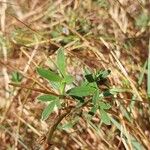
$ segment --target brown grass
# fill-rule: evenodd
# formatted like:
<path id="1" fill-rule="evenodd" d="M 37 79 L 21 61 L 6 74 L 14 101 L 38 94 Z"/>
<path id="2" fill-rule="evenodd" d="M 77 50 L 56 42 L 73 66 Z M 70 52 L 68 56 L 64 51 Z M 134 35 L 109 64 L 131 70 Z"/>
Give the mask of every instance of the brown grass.
<path id="1" fill-rule="evenodd" d="M 107 100 L 113 105 L 109 113 L 115 119 L 110 127 L 100 123 L 100 119 L 96 116 L 89 123 L 85 117 L 79 116 L 79 122 L 74 127 L 67 130 L 57 130 L 53 138 L 54 143 L 50 149 L 64 149 L 71 150 L 82 149 L 97 150 L 116 149 L 121 150 L 125 149 L 130 150 L 135 150 L 150 149 L 150 115 L 149 102 L 147 96 L 147 67 L 143 67 L 148 57 L 149 24 L 146 17 L 142 20 L 142 16 L 148 16 L 150 4 L 149 0 L 143 2 L 140 0 L 50 0 L 36 0 L 32 1 L 24 0 L 12 0 L 10 1 L 4 0 L 0 2 L 0 8 L 1 12 L 0 17 L 0 83 L 0 150 L 13 149 L 28 149 L 39 150 L 44 141 L 48 130 L 57 117 L 57 112 L 51 115 L 47 121 L 41 121 L 41 113 L 45 105 L 37 101 L 36 98 L 41 91 L 31 90 L 37 88 L 43 90 L 51 91 L 50 86 L 39 78 L 35 71 L 36 67 L 40 65 L 55 68 L 49 60 L 55 60 L 55 53 L 59 47 L 64 47 L 67 56 L 68 70 L 71 74 L 77 78 L 82 79 L 83 68 L 87 66 L 93 69 L 111 69 L 111 74 L 109 78 L 110 86 L 123 91 L 115 95 L 115 98 Z M 22 86 L 18 87 L 9 85 L 11 81 L 11 74 L 15 71 L 19 72 L 23 75 Z M 66 123 L 72 118 L 66 117 L 62 123 Z M 147 21 L 146 25 L 143 23 Z"/>

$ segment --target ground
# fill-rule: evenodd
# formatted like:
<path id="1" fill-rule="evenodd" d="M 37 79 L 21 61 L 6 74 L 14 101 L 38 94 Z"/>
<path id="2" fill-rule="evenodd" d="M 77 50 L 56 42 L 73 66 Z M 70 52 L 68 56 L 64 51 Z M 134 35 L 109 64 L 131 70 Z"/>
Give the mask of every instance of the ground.
<path id="1" fill-rule="evenodd" d="M 111 125 L 105 125 L 97 113 L 90 121 L 81 114 L 76 114 L 73 120 L 75 122 L 73 126 L 68 126 L 65 128 L 58 127 L 54 134 L 51 149 L 82 150 L 110 150 L 114 149 L 123 150 L 148 150 L 150 146 L 150 112 L 149 105 L 150 85 L 150 60 L 148 59 L 150 54 L 150 34 L 149 30 L 150 22 L 150 16 L 149 12 L 150 4 L 150 0 L 36 0 L 32 1 L 24 0 L 13 0 L 9 1 L 5 0 L 0 2 L 0 7 L 1 11 L 0 18 L 0 110 L 0 150 L 30 149 L 37 150 L 41 149 L 47 135 L 48 130 L 51 128 L 58 117 L 60 112 L 57 110 L 51 114 L 49 118 L 45 121 L 41 121 L 41 115 L 44 108 L 47 104 L 39 102 L 37 98 L 41 92 L 34 89 L 47 90 L 52 90 L 48 82 L 39 77 L 36 71 L 37 67 L 40 66 L 56 70 L 55 66 L 52 62 L 56 60 L 57 52 L 59 48 L 63 48 L 67 61 L 67 70 L 71 75 L 75 77 L 77 86 L 83 80 L 84 68 L 87 67 L 93 71 L 98 70 L 110 70 L 111 72 L 108 78 L 109 88 L 113 89 L 114 95 L 104 100 L 112 105 L 107 114 L 112 118 Z M 66 116 L 59 125 L 67 124 L 72 121 L 72 117 Z M 20 82 L 16 85 L 14 82 L 14 75 Z M 82 109 L 86 112 L 90 106 L 87 106 Z M 74 106 L 75 102 L 69 102 L 69 105 Z M 106 87 L 101 85 L 100 85 L 100 90 Z"/>

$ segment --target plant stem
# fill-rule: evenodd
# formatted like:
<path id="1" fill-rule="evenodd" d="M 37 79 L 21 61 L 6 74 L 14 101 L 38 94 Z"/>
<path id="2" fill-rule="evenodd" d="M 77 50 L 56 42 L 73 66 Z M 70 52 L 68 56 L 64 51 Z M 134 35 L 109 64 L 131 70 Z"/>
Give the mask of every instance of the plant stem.
<path id="1" fill-rule="evenodd" d="M 44 145 L 45 149 L 50 148 L 51 144 L 52 144 L 51 141 L 54 133 L 58 125 L 63 119 L 64 118 L 70 113 L 71 109 L 68 109 L 67 111 L 60 116 L 58 118 L 51 128 L 49 129 L 45 143 L 45 147 Z"/>
<path id="2" fill-rule="evenodd" d="M 65 113 L 64 113 L 60 116 L 58 118 L 54 123 L 52 127 L 49 129 L 46 140 L 44 145 L 44 149 L 47 150 L 51 147 L 52 143 L 52 138 L 55 131 L 58 125 L 66 116 L 76 112 L 78 112 L 79 109 L 81 109 L 87 105 L 90 101 L 90 99 L 88 100 L 84 103 L 78 107 L 75 107 L 73 110 L 71 106 L 70 108 L 68 107 L 67 109 Z"/>

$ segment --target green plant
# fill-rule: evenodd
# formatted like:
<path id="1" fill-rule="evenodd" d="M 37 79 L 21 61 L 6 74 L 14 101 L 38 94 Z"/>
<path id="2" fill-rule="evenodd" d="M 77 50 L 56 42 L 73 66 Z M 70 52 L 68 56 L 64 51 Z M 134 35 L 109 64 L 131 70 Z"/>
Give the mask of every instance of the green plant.
<path id="1" fill-rule="evenodd" d="M 68 127 L 73 127 L 77 122 L 78 121 L 77 116 L 82 116 L 83 113 L 85 113 L 92 117 L 93 116 L 97 113 L 99 114 L 101 121 L 107 125 L 110 125 L 111 123 L 109 115 L 110 114 L 106 111 L 111 108 L 111 105 L 106 101 L 103 100 L 107 97 L 113 96 L 112 95 L 110 88 L 109 90 L 108 82 L 107 78 L 110 73 L 110 70 L 103 70 L 92 72 L 88 69 L 87 68 L 85 69 L 84 78 L 80 85 L 75 85 L 75 80 L 71 75 L 67 73 L 67 69 L 66 68 L 67 66 L 63 48 L 60 48 L 57 53 L 57 62 L 56 60 L 57 71 L 53 71 L 49 69 L 46 69 L 42 67 L 37 67 L 37 72 L 42 78 L 46 79 L 55 90 L 53 91 L 57 91 L 57 93 L 43 94 L 37 97 L 39 101 L 48 103 L 42 114 L 42 120 L 46 120 L 53 111 L 57 108 L 61 112 L 58 117 L 55 121 L 52 127 L 51 127 L 47 136 L 46 144 L 50 145 L 51 143 L 52 138 L 53 134 L 59 124 L 59 128 L 67 130 L 65 129 Z M 77 121 L 72 121 L 66 125 L 62 125 L 62 128 L 60 127 L 60 123 L 65 116 L 73 116 L 71 117 Z M 88 112 L 83 110 L 83 109 L 86 105 L 88 109 Z M 102 84 L 105 88 L 101 88 Z M 73 106 L 69 104 L 73 102 Z M 69 87 L 69 90 L 66 89 Z"/>
<path id="2" fill-rule="evenodd" d="M 21 81 L 23 77 L 22 76 L 19 72 L 16 71 L 12 73 L 11 76 L 11 81 L 17 83 L 19 83 Z"/>

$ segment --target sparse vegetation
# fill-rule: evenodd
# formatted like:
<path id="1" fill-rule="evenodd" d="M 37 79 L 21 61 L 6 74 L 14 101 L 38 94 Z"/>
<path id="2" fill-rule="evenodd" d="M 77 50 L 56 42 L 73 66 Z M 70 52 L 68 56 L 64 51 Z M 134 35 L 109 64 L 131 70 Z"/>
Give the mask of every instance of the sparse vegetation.
<path id="1" fill-rule="evenodd" d="M 50 149 L 71 149 L 116 150 L 147 150 L 150 146 L 150 108 L 149 104 L 150 92 L 150 19 L 149 9 L 150 3 L 148 0 L 87 0 L 55 0 L 42 0 L 29 1 L 25 0 L 19 1 L 14 0 L 10 1 L 0 1 L 1 14 L 0 19 L 0 103 L 0 150 L 33 149 L 33 150 Z"/>

